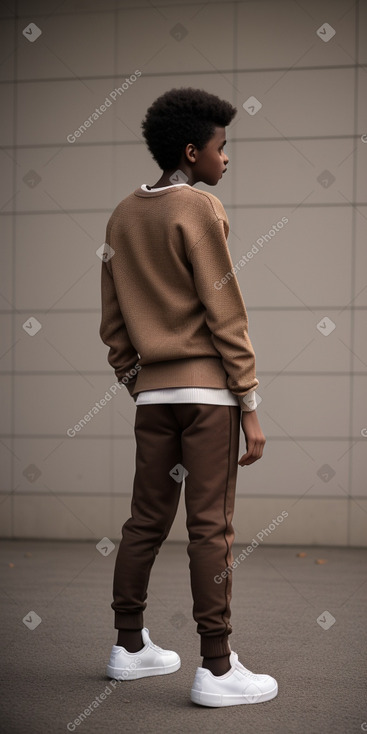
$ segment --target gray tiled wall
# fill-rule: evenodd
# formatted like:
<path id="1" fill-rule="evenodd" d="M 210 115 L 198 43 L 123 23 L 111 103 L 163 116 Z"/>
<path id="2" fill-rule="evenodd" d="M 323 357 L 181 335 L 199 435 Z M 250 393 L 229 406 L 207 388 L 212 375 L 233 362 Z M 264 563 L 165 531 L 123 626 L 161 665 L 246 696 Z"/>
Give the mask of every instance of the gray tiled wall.
<path id="1" fill-rule="evenodd" d="M 230 246 L 234 263 L 253 250 L 237 273 L 250 318 L 250 333 L 256 352 L 262 402 L 257 412 L 268 441 L 263 460 L 239 471 L 235 524 L 238 542 L 249 541 L 285 509 L 289 516 L 263 540 L 268 543 L 366 545 L 367 533 L 366 452 L 367 442 L 366 376 L 367 358 L 365 315 L 367 304 L 366 208 L 367 108 L 367 4 L 365 0 L 253 0 L 218 2 L 64 0 L 24 0 L 1 5 L 0 79 L 2 119 L 1 132 L 1 257 L 0 316 L 3 336 L 0 363 L 2 397 L 1 458 L 1 533 L 3 537 L 69 538 L 118 538 L 121 524 L 128 515 L 134 467 L 134 405 L 127 392 L 118 392 L 74 438 L 66 434 L 105 393 L 116 380 L 107 362 L 107 349 L 99 339 L 101 262 L 95 252 L 104 241 L 106 220 L 117 203 L 142 183 L 155 184 L 160 174 L 144 145 L 139 126 L 147 108 L 158 95 L 174 86 L 198 86 L 231 101 L 239 110 L 227 133 L 230 163 L 227 175 L 213 191 L 224 203 L 231 223 Z M 68 137 L 137 69 L 142 73 L 74 143 Z M 170 538 L 186 538 L 182 503 Z M 242 105 L 253 95 L 263 106 L 251 116 Z M 284 217 L 289 220 L 278 232 L 272 227 Z M 40 330 L 31 337 L 33 319 L 41 323 Z M 336 32 L 329 39 L 326 23 Z"/>

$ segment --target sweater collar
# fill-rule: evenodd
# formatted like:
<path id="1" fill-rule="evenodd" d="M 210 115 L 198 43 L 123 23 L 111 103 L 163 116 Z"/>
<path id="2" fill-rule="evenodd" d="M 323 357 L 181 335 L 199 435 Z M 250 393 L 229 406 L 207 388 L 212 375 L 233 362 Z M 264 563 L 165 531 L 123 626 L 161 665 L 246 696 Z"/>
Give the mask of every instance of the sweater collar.
<path id="1" fill-rule="evenodd" d="M 145 198 L 149 198 L 155 196 L 165 195 L 170 193 L 174 193 L 180 190 L 183 186 L 181 184 L 180 186 L 172 185 L 161 190 L 155 189 L 151 189 L 150 191 L 146 191 L 141 188 L 136 189 L 133 193 L 137 196 Z M 187 186 L 185 183 L 184 186 Z"/>

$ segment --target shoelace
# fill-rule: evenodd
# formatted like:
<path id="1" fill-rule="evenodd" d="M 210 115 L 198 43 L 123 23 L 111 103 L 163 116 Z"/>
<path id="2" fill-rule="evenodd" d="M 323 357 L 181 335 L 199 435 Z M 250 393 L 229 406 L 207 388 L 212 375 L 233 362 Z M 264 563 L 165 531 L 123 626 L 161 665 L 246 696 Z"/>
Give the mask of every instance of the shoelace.
<path id="1" fill-rule="evenodd" d="M 162 652 L 162 648 L 161 648 L 155 644 L 150 640 L 150 647 L 157 651 L 158 652 Z"/>
<path id="2" fill-rule="evenodd" d="M 246 677 L 256 679 L 258 678 L 258 676 L 247 669 L 239 662 L 238 657 L 235 665 L 236 668 L 242 670 L 240 671 L 246 675 Z"/>

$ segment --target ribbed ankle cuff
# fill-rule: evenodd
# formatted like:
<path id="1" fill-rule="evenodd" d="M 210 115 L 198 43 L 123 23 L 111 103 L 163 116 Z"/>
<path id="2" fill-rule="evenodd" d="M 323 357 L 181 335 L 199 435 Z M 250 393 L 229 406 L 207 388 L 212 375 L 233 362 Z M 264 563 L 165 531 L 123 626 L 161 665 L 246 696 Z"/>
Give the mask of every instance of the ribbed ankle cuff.
<path id="1" fill-rule="evenodd" d="M 144 613 L 140 612 L 136 614 L 123 613 L 115 612 L 115 629 L 124 629 L 139 630 L 144 627 L 143 618 L 143 614 Z"/>
<path id="2" fill-rule="evenodd" d="M 201 648 L 200 653 L 202 657 L 211 658 L 228 656 L 231 652 L 231 650 L 228 639 L 227 634 L 226 636 L 216 637 L 207 637 L 201 636 Z"/>

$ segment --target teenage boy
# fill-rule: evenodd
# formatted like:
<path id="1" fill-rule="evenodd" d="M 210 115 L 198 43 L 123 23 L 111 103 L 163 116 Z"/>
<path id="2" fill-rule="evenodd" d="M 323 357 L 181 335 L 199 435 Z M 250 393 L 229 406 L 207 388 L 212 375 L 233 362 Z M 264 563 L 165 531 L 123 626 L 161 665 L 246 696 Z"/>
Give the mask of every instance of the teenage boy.
<path id="1" fill-rule="evenodd" d="M 118 637 L 112 651 L 106 674 L 115 679 L 130 679 L 175 672 L 181 664 L 178 654 L 154 646 L 143 624 L 150 570 L 161 545 L 168 535 L 177 510 L 183 477 L 185 488 L 193 612 L 201 642 L 202 666 L 197 669 L 190 699 L 200 705 L 223 706 L 266 701 L 277 696 L 277 682 L 269 675 L 256 675 L 245 669 L 229 646 L 230 623 L 231 573 L 224 573 L 232 561 L 234 495 L 238 465 L 246 467 L 262 457 L 265 440 L 256 413 L 255 355 L 249 338 L 247 314 L 236 277 L 228 277 L 233 266 L 227 244 L 229 227 L 226 213 L 218 197 L 193 187 L 198 181 L 214 187 L 227 169 L 225 129 L 238 111 L 232 105 L 207 92 L 189 87 L 169 90 L 150 106 L 142 123 L 143 134 L 150 151 L 163 172 L 155 186 L 142 185 L 118 205 L 109 220 L 106 233 L 107 255 L 102 264 L 102 318 L 99 336 L 109 348 L 108 361 L 135 401 L 136 466 L 130 518 L 124 524 L 115 567 L 112 605 Z M 246 453 L 238 460 L 240 424 L 246 439 Z"/>

